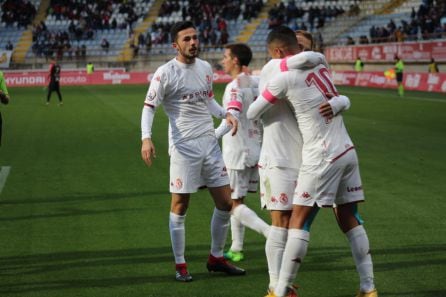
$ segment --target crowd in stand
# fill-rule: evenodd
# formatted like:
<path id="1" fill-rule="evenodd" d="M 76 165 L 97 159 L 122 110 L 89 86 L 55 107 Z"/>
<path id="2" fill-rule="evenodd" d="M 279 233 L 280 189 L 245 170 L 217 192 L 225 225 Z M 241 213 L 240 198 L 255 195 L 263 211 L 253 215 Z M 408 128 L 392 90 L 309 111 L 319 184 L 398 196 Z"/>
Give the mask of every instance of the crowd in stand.
<path id="1" fill-rule="evenodd" d="M 317 6 L 310 5 L 310 7 L 304 9 L 303 7 L 299 6 L 293 1 L 289 1 L 287 5 L 282 2 L 273 6 L 269 12 L 269 28 L 271 29 L 277 26 L 284 25 L 289 25 L 295 30 L 300 29 L 313 31 L 314 29 L 318 29 L 324 26 L 326 20 L 329 19 L 334 18 L 344 13 L 345 11 L 342 7 L 334 6 L 325 6 L 321 8 Z M 303 20 L 298 25 L 297 19 Z M 310 28 L 306 27 L 308 23 Z M 303 21 L 305 18 L 306 22 Z"/>
<path id="2" fill-rule="evenodd" d="M 7 27 L 8 26 L 12 26 L 16 25 L 19 29 L 20 27 L 26 28 L 29 24 L 30 25 L 36 14 L 36 9 L 33 4 L 29 1 L 17 0 L 7 0 L 2 3 L 1 8 L 2 15 L 1 16 L 1 22 L 5 23 Z"/>
<path id="3" fill-rule="evenodd" d="M 159 17 L 168 17 L 175 13 L 180 14 L 182 19 L 192 21 L 196 26 L 199 32 L 200 43 L 205 47 L 220 47 L 229 42 L 228 26 L 227 22 L 234 20 L 249 20 L 257 17 L 263 6 L 263 0 L 250 0 L 244 1 L 236 0 L 232 1 L 222 0 L 208 1 L 194 0 L 190 0 L 188 6 L 182 6 L 179 0 L 164 1 L 161 7 Z M 169 34 L 170 29 L 173 23 L 169 22 L 163 23 L 158 22 L 153 25 L 150 31 L 152 44 L 162 44 L 171 42 Z"/>
<path id="4" fill-rule="evenodd" d="M 32 50 L 34 54 L 38 57 L 57 57 L 59 60 L 64 58 L 64 52 L 68 53 L 68 58 L 71 59 L 74 55 L 77 59 L 86 57 L 86 50 L 87 50 L 85 45 L 77 46 L 76 48 L 72 48 L 70 40 L 74 39 L 73 38 L 73 33 L 68 31 L 58 31 L 56 32 L 48 30 L 44 22 L 42 22 L 34 26 L 33 31 L 33 41 Z"/>
<path id="5" fill-rule="evenodd" d="M 364 35 L 360 36 L 358 43 L 361 44 L 375 43 L 392 42 L 398 42 L 435 39 L 446 37 L 446 5 L 445 1 L 423 1 L 419 6 L 418 10 L 412 9 L 410 20 L 402 20 L 400 25 L 397 25 L 392 18 L 386 26 L 372 26 L 369 31 L 369 38 Z M 354 45 L 355 41 L 353 38 L 349 37 L 347 41 L 347 45 Z"/>
<path id="6" fill-rule="evenodd" d="M 69 20 L 68 31 L 62 30 L 58 31 L 48 30 L 44 22 L 34 26 L 33 31 L 33 52 L 39 57 L 43 56 L 47 57 L 55 55 L 60 59 L 63 58 L 65 51 L 70 59 L 74 54 L 78 59 L 86 56 L 86 46 L 82 45 L 72 48 L 70 43 L 74 40 L 94 40 L 96 30 L 113 29 L 126 29 L 130 31 L 140 16 L 136 13 L 134 8 L 135 4 L 132 0 L 125 1 L 115 0 L 108 0 L 90 1 L 86 2 L 81 0 L 52 0 L 47 14 L 57 20 Z M 107 53 L 110 46 L 108 40 L 102 40 L 101 45 L 102 49 Z M 115 11 L 125 16 L 122 20 L 111 17 Z"/>

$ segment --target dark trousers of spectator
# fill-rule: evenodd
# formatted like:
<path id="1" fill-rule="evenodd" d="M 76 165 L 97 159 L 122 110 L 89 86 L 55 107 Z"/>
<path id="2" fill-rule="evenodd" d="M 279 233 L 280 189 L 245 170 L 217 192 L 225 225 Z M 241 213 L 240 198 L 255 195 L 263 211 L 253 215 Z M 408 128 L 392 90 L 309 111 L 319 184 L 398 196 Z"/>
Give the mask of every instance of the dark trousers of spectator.
<path id="1" fill-rule="evenodd" d="M 62 95 L 61 95 L 59 82 L 50 82 L 48 89 L 47 99 L 47 103 L 49 103 L 51 96 L 51 95 L 54 90 L 57 94 L 59 99 L 59 102 L 62 102 Z"/>

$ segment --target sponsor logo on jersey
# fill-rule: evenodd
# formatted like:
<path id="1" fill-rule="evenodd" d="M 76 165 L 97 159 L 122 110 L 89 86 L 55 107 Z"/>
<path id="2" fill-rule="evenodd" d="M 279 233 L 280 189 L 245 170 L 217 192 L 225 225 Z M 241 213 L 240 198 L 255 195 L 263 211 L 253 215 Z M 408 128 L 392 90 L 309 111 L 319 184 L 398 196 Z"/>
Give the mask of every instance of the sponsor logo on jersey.
<path id="1" fill-rule="evenodd" d="M 275 196 L 271 196 L 270 202 L 271 201 L 273 203 L 277 203 L 278 201 L 276 197 Z"/>
<path id="2" fill-rule="evenodd" d="M 187 101 L 186 103 L 192 104 L 196 103 L 200 101 L 204 102 L 210 97 L 209 94 L 210 94 L 209 90 L 200 90 L 202 91 L 197 91 L 193 93 L 185 94 L 184 93 L 181 97 L 183 101 Z"/>
<path id="3" fill-rule="evenodd" d="M 347 187 L 347 192 L 353 192 L 362 191 L 362 185 L 358 186 L 352 187 Z"/>
<path id="4" fill-rule="evenodd" d="M 227 168 L 225 167 L 222 168 L 221 177 L 226 176 L 228 175 L 227 170 Z"/>

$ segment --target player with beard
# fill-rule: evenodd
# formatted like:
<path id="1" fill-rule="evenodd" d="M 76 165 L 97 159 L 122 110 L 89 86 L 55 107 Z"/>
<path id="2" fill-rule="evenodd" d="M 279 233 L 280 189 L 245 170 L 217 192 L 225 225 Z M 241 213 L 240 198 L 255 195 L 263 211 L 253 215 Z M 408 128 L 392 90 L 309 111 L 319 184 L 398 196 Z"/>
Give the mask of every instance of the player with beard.
<path id="1" fill-rule="evenodd" d="M 228 263 L 223 256 L 223 250 L 229 228 L 232 205 L 228 176 L 215 133 L 212 116 L 226 120 L 232 127 L 232 134 L 237 133 L 238 120 L 229 112 L 224 109 L 215 101 L 212 89 L 213 72 L 209 63 L 198 58 L 199 48 L 198 32 L 190 21 L 174 23 L 171 32 L 173 46 L 177 51 L 177 56 L 157 69 L 152 80 L 145 99 L 141 120 L 142 140 L 141 155 L 146 164 L 150 167 L 155 156 L 155 147 L 152 141 L 152 126 L 156 107 L 162 104 L 169 119 L 170 188 L 171 196 L 171 204 L 169 220 L 169 225 L 172 247 L 176 265 L 176 280 L 186 282 L 192 281 L 192 276 L 188 273 L 185 257 L 185 221 L 191 193 L 195 193 L 204 181 L 215 203 L 215 207 L 211 222 L 211 247 L 207 265 L 208 271 L 223 272 L 229 275 L 244 275 L 246 271 Z"/>

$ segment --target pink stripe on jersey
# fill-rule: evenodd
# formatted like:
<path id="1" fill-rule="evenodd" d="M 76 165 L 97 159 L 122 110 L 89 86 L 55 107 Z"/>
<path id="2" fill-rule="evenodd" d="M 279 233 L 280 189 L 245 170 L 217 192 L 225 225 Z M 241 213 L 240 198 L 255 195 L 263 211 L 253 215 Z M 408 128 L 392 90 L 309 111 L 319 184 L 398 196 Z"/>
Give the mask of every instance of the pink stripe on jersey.
<path id="1" fill-rule="evenodd" d="M 272 104 L 276 104 L 274 103 L 276 102 L 278 98 L 273 95 L 268 89 L 265 89 L 263 93 L 262 94 L 262 95 L 266 100 Z"/>
<path id="2" fill-rule="evenodd" d="M 343 156 L 349 151 L 355 148 L 354 147 L 353 145 L 352 147 L 350 147 L 347 149 L 342 153 L 336 157 L 330 162 L 333 163 Z"/>
<path id="3" fill-rule="evenodd" d="M 227 109 L 235 109 L 241 111 L 242 109 L 242 103 L 238 101 L 234 100 L 233 100 L 228 103 Z"/>
<path id="4" fill-rule="evenodd" d="M 285 72 L 289 70 L 288 68 L 287 61 L 287 60 L 289 57 L 290 56 L 286 57 L 281 60 L 280 67 L 281 72 Z"/>
<path id="5" fill-rule="evenodd" d="M 147 106 L 153 108 L 156 106 L 146 103 L 144 103 L 144 106 Z"/>

